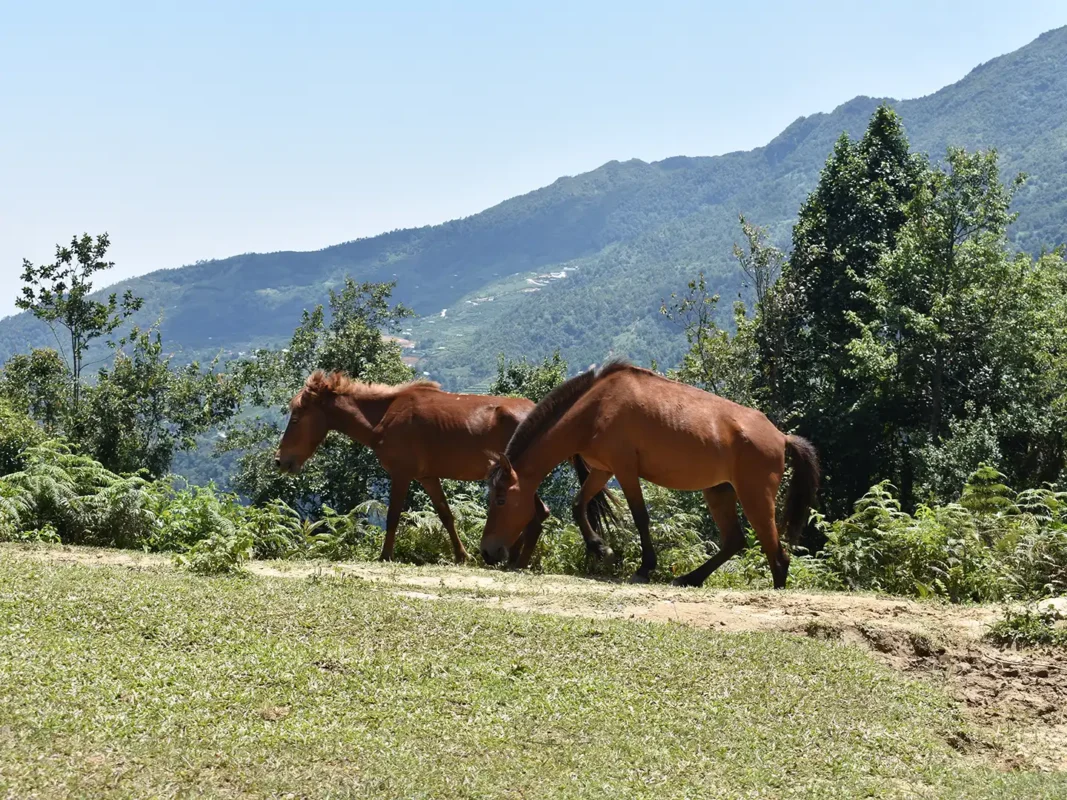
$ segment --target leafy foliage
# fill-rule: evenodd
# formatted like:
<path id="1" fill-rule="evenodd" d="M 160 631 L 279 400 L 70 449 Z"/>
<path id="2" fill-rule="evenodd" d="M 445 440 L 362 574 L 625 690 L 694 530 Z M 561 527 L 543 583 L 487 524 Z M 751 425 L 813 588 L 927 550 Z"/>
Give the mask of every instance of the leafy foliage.
<path id="1" fill-rule="evenodd" d="M 498 358 L 496 379 L 489 385 L 488 394 L 492 395 L 525 397 L 536 404 L 567 378 L 568 366 L 558 349 L 539 364 L 528 361 L 525 356 L 517 360 L 509 360 L 501 353 Z"/>
<path id="2" fill-rule="evenodd" d="M 246 562 L 251 558 L 253 551 L 253 539 L 249 532 L 225 528 L 211 534 L 208 538 L 198 541 L 187 553 L 176 556 L 177 563 L 194 573 L 204 575 L 221 575 L 242 573 Z"/>
<path id="3" fill-rule="evenodd" d="M 127 288 L 120 302 L 117 293 L 110 293 L 105 303 L 91 298 L 93 275 L 113 267 L 113 263 L 105 260 L 110 243 L 106 233 L 93 238 L 87 234 L 73 237 L 69 248 L 57 244 L 54 264 L 36 266 L 24 259 L 22 277 L 24 284 L 21 294 L 16 298 L 16 306 L 46 323 L 60 344 L 57 327 L 65 329 L 72 387 L 72 410 L 76 413 L 79 409 L 81 382 L 85 355 L 93 340 L 111 334 L 125 318 L 140 310 L 144 301 Z"/>
<path id="4" fill-rule="evenodd" d="M 216 370 L 217 362 L 204 371 L 196 362 L 176 368 L 164 353 L 159 330 L 144 331 L 134 328 L 128 336 L 120 341 L 112 367 L 100 370 L 96 383 L 86 391 L 86 418 L 80 427 L 82 445 L 96 458 L 113 470 L 126 472 L 143 469 L 153 476 L 161 476 L 169 472 L 175 452 L 196 447 L 196 436 L 230 419 L 239 411 L 241 404 L 241 386 L 234 376 Z"/>
<path id="5" fill-rule="evenodd" d="M 1001 645 L 1016 647 L 1041 646 L 1056 646 L 1067 647 L 1067 627 L 1060 623 L 1055 612 L 1026 607 L 1020 610 L 1008 608 L 1002 618 L 992 625 L 986 636 L 989 640 Z"/>
<path id="6" fill-rule="evenodd" d="M 898 594 L 945 597 L 954 601 L 990 601 L 1013 597 L 1037 597 L 1067 593 L 1067 516 L 1064 512 L 1064 493 L 1050 489 L 1016 493 L 990 481 L 1002 476 L 984 464 L 964 487 L 960 502 L 936 507 L 920 505 L 913 516 L 902 511 L 887 481 L 874 486 L 857 502 L 852 516 L 830 523 L 820 520 L 828 541 L 820 556 L 847 587 L 858 589 L 873 589 Z"/>

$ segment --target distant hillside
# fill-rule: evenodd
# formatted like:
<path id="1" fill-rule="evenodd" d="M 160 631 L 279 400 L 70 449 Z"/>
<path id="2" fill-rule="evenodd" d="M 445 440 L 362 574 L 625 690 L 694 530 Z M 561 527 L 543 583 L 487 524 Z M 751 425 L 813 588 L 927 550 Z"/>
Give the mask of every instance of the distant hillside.
<path id="1" fill-rule="evenodd" d="M 771 229 L 781 244 L 788 244 L 789 225 L 840 133 L 860 134 L 880 99 L 859 97 L 828 113 L 798 119 L 764 148 L 714 157 L 677 157 L 650 164 L 640 161 L 616 162 L 507 201 L 474 216 L 432 227 L 397 231 L 312 252 L 243 255 L 155 273 L 118 284 L 147 298 L 143 323 L 164 314 L 164 339 L 189 353 L 238 352 L 259 344 L 283 341 L 297 323 L 301 310 L 325 300 L 327 290 L 348 274 L 360 280 L 397 280 L 396 297 L 422 314 L 406 335 L 415 342 L 408 359 L 452 386 L 480 387 L 492 370 L 498 352 L 539 356 L 559 346 L 576 369 L 612 353 L 670 365 L 681 354 L 681 336 L 657 314 L 661 301 L 702 269 L 727 302 L 744 290 L 731 256 L 739 212 Z M 977 67 L 961 81 L 924 98 L 891 102 L 902 115 L 913 147 L 939 158 L 948 144 L 999 149 L 1006 172 L 1025 171 L 1032 177 L 1015 205 L 1022 216 L 1013 234 L 1019 246 L 1035 250 L 1067 241 L 1067 27 L 1044 34 L 1026 47 Z M 0 358 L 47 341 L 37 323 L 23 315 L 0 321 Z"/>

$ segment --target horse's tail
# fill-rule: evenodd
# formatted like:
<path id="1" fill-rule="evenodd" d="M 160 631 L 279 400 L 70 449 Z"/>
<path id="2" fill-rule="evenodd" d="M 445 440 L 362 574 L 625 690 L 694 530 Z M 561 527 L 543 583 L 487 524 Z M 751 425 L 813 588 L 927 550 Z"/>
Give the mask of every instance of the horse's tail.
<path id="1" fill-rule="evenodd" d="M 616 511 L 616 502 L 604 487 L 589 500 L 587 514 L 592 530 L 602 538 L 608 528 L 616 526 L 619 522 L 619 517 Z M 572 459 L 580 487 L 584 483 L 590 472 L 589 467 L 581 456 L 577 454 Z"/>
<path id="2" fill-rule="evenodd" d="M 786 539 L 791 544 L 796 544 L 809 520 L 809 512 L 814 502 L 820 479 L 820 469 L 817 453 L 811 442 L 799 436 L 789 435 L 786 439 L 786 451 L 792 460 L 793 472 L 785 502 Z"/>

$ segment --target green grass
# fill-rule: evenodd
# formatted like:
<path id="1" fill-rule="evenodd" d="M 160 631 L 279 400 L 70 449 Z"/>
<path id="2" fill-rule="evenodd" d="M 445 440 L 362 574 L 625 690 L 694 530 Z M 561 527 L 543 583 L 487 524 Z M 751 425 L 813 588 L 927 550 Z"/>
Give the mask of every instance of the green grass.
<path id="1" fill-rule="evenodd" d="M 938 691 L 894 674 L 853 648 L 779 635 L 727 635 L 662 624 L 585 620 L 495 611 L 471 602 L 408 600 L 356 579 L 199 578 L 173 569 L 144 570 L 45 563 L 0 547 L 0 797 L 154 797 L 188 796 L 403 797 L 1064 797 L 1067 776 L 1000 772 L 946 744 L 964 728 L 958 714 Z"/>

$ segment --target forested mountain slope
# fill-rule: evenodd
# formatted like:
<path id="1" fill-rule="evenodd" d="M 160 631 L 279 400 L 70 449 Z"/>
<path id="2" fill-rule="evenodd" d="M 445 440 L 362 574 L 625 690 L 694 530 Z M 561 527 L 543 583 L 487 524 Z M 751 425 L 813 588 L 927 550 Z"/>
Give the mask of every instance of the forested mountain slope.
<path id="1" fill-rule="evenodd" d="M 727 302 L 744 289 L 730 252 L 738 238 L 737 213 L 770 228 L 779 243 L 787 246 L 790 224 L 840 133 L 860 134 L 880 99 L 859 97 L 828 113 L 798 119 L 764 148 L 713 157 L 677 157 L 658 162 L 616 162 L 507 201 L 474 216 L 436 226 L 392 232 L 307 253 L 248 254 L 150 274 L 118 284 L 147 299 L 139 321 L 150 324 L 162 311 L 165 342 L 188 353 L 239 352 L 258 344 L 281 341 L 291 333 L 303 309 L 325 301 L 327 290 L 348 275 L 367 281 L 397 280 L 395 297 L 422 314 L 410 329 L 420 367 L 453 386 L 478 387 L 493 368 L 497 352 L 538 356 L 558 346 L 576 369 L 611 353 L 668 365 L 680 355 L 681 334 L 661 320 L 659 303 L 702 269 Z M 1026 171 L 1031 177 L 1015 204 L 1021 216 L 1013 232 L 1018 246 L 1033 250 L 1067 241 L 1067 27 L 1044 34 L 1026 47 L 977 67 L 961 81 L 924 98 L 891 102 L 901 115 L 914 148 L 940 158 L 948 144 L 999 149 L 1005 171 Z M 50 341 L 36 321 L 22 315 L 0 321 L 0 358 Z"/>

